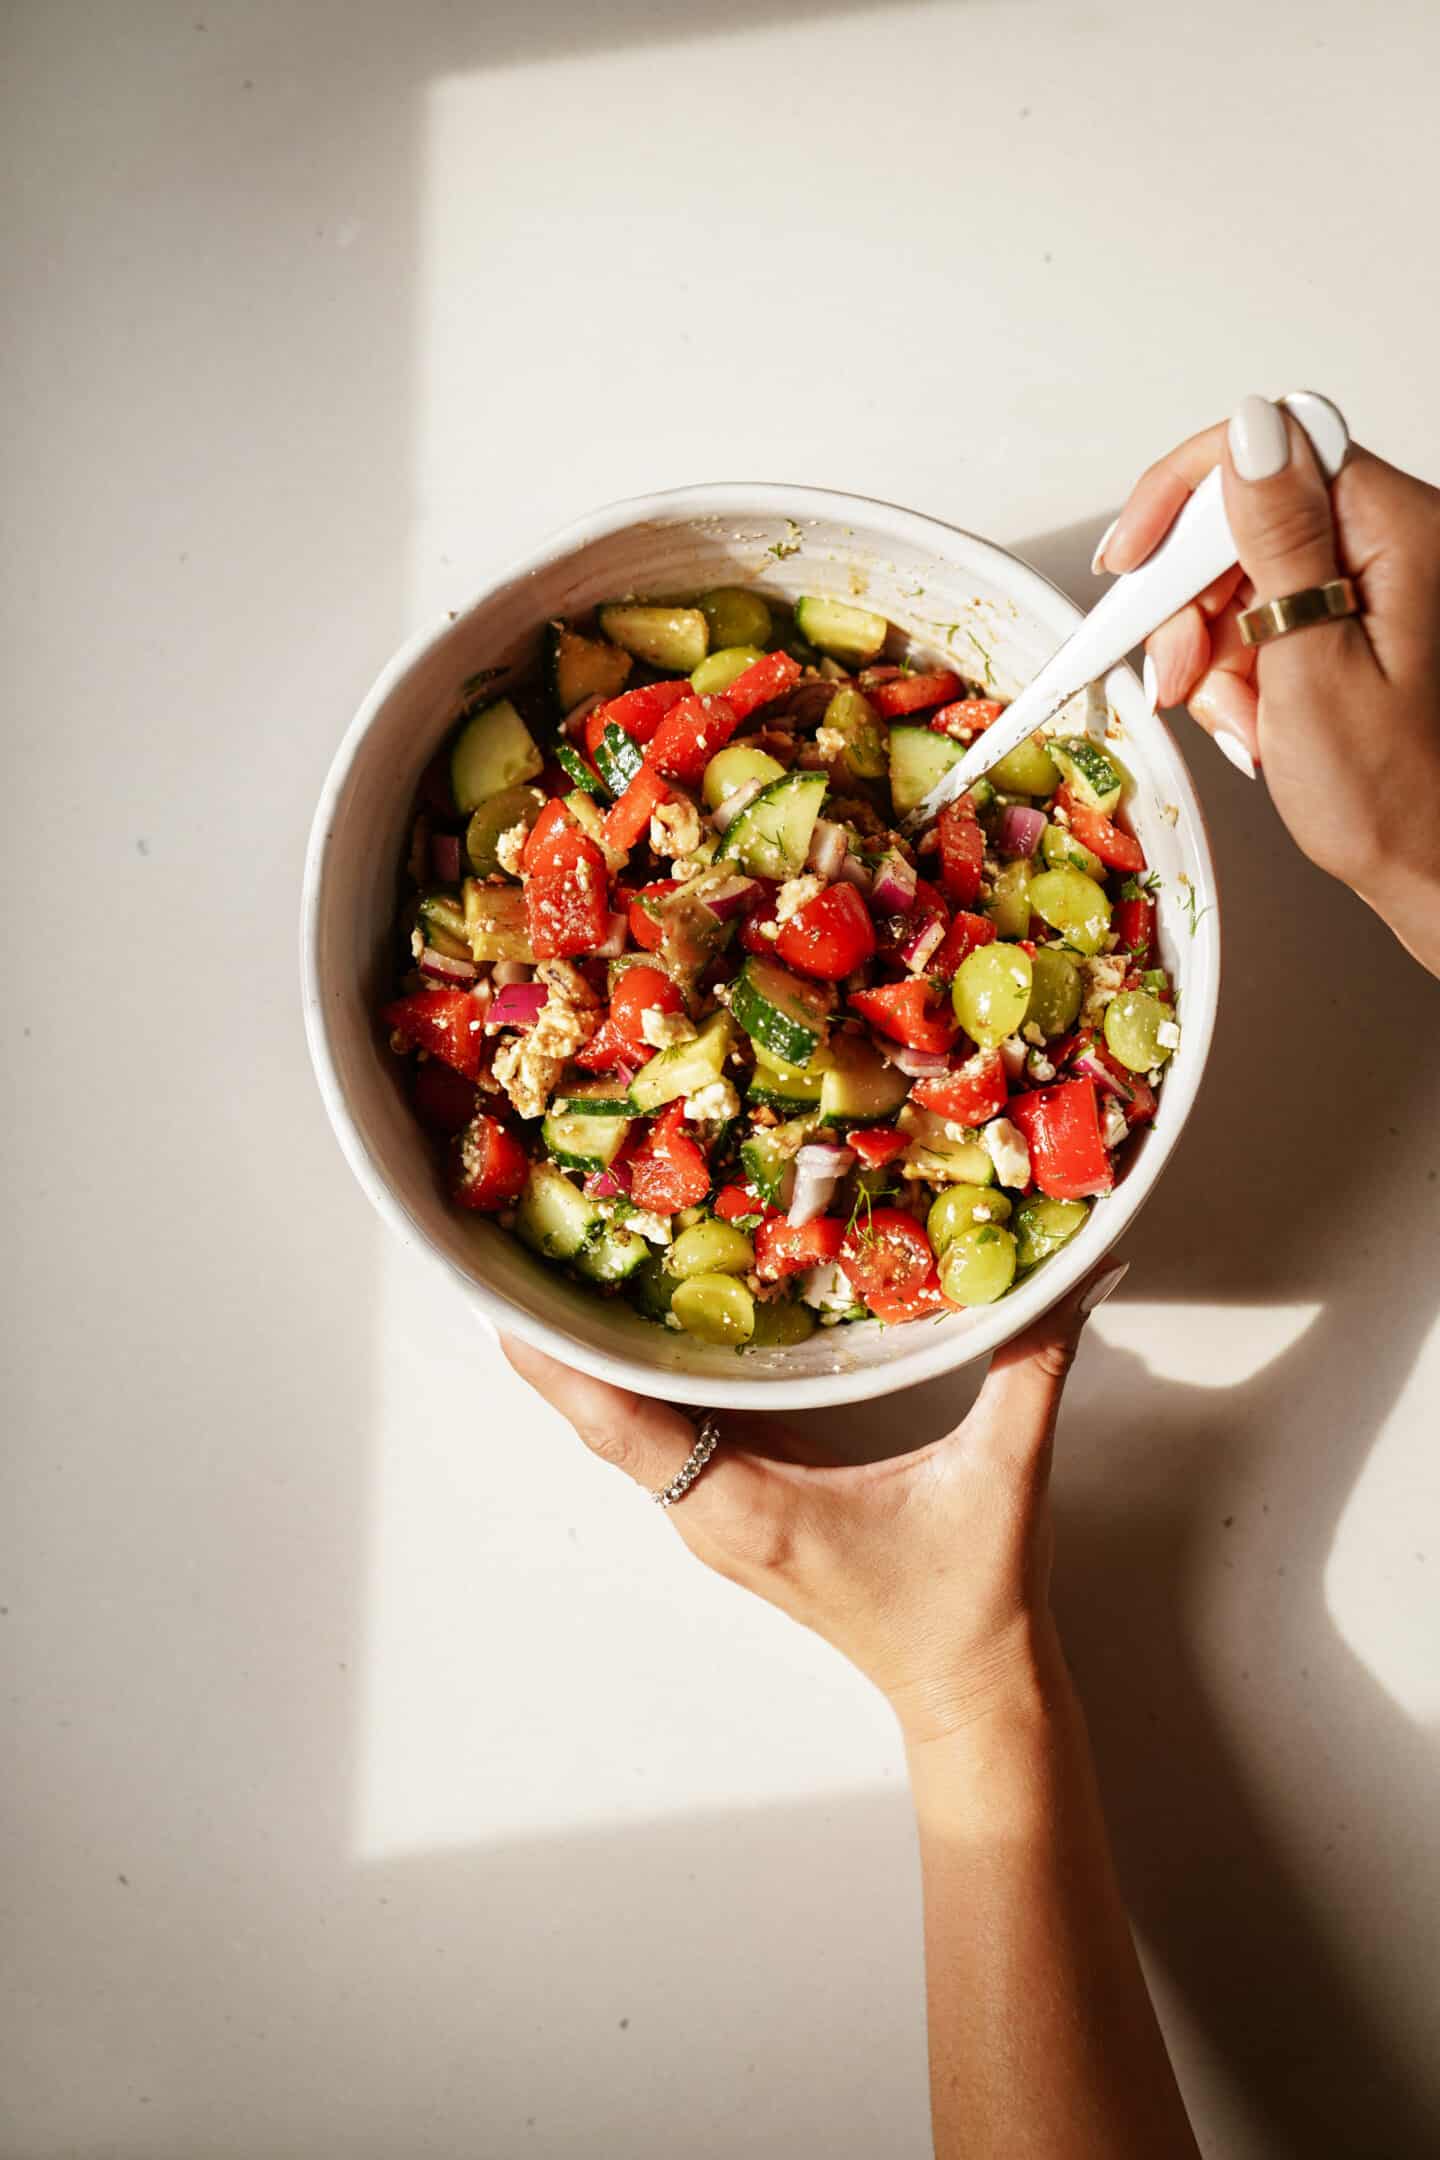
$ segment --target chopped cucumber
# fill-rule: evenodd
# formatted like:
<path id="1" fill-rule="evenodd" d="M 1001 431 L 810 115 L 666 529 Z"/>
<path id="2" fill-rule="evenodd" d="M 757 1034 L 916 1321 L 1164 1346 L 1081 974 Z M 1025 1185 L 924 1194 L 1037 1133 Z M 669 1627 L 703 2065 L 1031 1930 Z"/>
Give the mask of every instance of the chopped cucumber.
<path id="1" fill-rule="evenodd" d="M 741 1144 L 740 1157 L 743 1169 L 761 1197 L 772 1205 L 780 1204 L 783 1190 L 797 1150 L 808 1132 L 814 1129 L 814 1120 L 801 1115 L 789 1123 L 766 1130 L 756 1130 Z"/>
<path id="2" fill-rule="evenodd" d="M 844 763 L 849 773 L 859 780 L 882 780 L 889 770 L 890 747 L 886 728 L 863 693 L 854 686 L 846 685 L 838 689 L 826 709 L 822 725 L 844 736 Z"/>
<path id="3" fill-rule="evenodd" d="M 888 1119 L 908 1097 L 910 1080 L 898 1067 L 886 1061 L 863 1035 L 839 1033 L 831 1041 L 832 1064 L 823 1074 L 820 1098 L 821 1118 L 825 1124 L 864 1124 Z"/>
<path id="4" fill-rule="evenodd" d="M 630 1119 L 626 1116 L 587 1108 L 582 1110 L 551 1111 L 543 1120 L 541 1137 L 551 1157 L 563 1167 L 589 1172 L 606 1168 L 618 1154 L 630 1129 Z"/>
<path id="5" fill-rule="evenodd" d="M 897 1124 L 907 1137 L 907 1150 L 901 1162 L 904 1171 L 936 1184 L 990 1185 L 994 1179 L 994 1167 L 988 1152 L 979 1139 L 953 1137 L 948 1120 L 908 1102 L 898 1115 Z"/>
<path id="6" fill-rule="evenodd" d="M 722 922 L 705 904 L 705 894 L 724 880 L 724 873 L 712 881 L 709 873 L 702 873 L 647 906 L 646 910 L 661 932 L 660 946 L 645 956 L 683 986 L 704 968 L 717 950 L 733 935 L 734 922 Z"/>
<path id="7" fill-rule="evenodd" d="M 467 815 L 496 795 L 540 774 L 544 759 L 514 705 L 507 698 L 488 705 L 465 722 L 458 735 L 451 756 L 451 785 L 458 810 Z"/>
<path id="8" fill-rule="evenodd" d="M 454 958 L 471 958 L 471 951 L 463 907 L 453 896 L 443 893 L 426 894 L 419 904 L 419 920 L 426 945 L 439 953 Z"/>
<path id="9" fill-rule="evenodd" d="M 609 640 L 663 673 L 690 674 L 705 657 L 709 647 L 709 630 L 705 615 L 696 608 L 626 604 L 606 605 L 599 610 L 600 627 Z"/>
<path id="10" fill-rule="evenodd" d="M 952 738 L 923 727 L 894 725 L 889 730 L 889 763 L 892 797 L 896 818 L 904 818 L 916 809 L 938 783 L 965 756 L 965 747 Z"/>
<path id="11" fill-rule="evenodd" d="M 643 765 L 643 758 L 639 745 L 615 721 L 607 721 L 595 749 L 596 767 L 611 795 L 618 799 L 624 793 Z"/>
<path id="12" fill-rule="evenodd" d="M 1119 803 L 1128 776 L 1118 760 L 1088 736 L 1053 739 L 1048 744 L 1050 756 L 1077 799 L 1109 815 Z"/>
<path id="13" fill-rule="evenodd" d="M 827 784 L 824 773 L 798 770 L 772 782 L 735 818 L 721 841 L 716 860 L 734 861 L 751 874 L 783 879 L 797 875 L 804 867 Z"/>
<path id="14" fill-rule="evenodd" d="M 786 1119 L 809 1112 L 813 1114 L 818 1112 L 821 1096 L 821 1082 L 783 1083 L 764 1067 L 758 1064 L 746 1088 L 746 1101 L 767 1107 Z"/>
<path id="15" fill-rule="evenodd" d="M 1039 852 L 1046 867 L 1052 869 L 1066 867 L 1078 869 L 1099 882 L 1103 882 L 1106 872 L 1101 859 L 1075 837 L 1072 831 L 1057 824 L 1049 823 L 1041 837 Z"/>
<path id="16" fill-rule="evenodd" d="M 724 1077 L 724 1065 L 735 1038 L 729 1015 L 721 1010 L 706 1020 L 693 1038 L 656 1053 L 638 1073 L 631 1086 L 631 1097 L 638 1112 L 648 1114 L 675 1100 L 692 1094 Z"/>
<path id="17" fill-rule="evenodd" d="M 755 1301 L 747 1286 L 734 1276 L 708 1272 L 681 1281 L 672 1295 L 671 1309 L 686 1331 L 702 1340 L 720 1346 L 738 1347 L 750 1340 L 755 1328 Z"/>
<path id="18" fill-rule="evenodd" d="M 547 1259 L 572 1260 L 598 1231 L 604 1219 L 598 1206 L 590 1200 L 552 1162 L 540 1161 L 532 1164 L 516 1213 L 516 1232 L 527 1245 Z"/>
<path id="19" fill-rule="evenodd" d="M 613 697 L 624 687 L 634 665 L 630 654 L 611 642 L 588 639 L 557 620 L 546 626 L 543 642 L 543 663 L 545 679 L 553 705 L 562 717 L 590 696 Z"/>
<path id="20" fill-rule="evenodd" d="M 831 1006 L 828 994 L 816 984 L 805 982 L 773 961 L 749 956 L 731 988 L 731 1010 L 738 1026 L 775 1056 L 794 1066 L 807 1065 L 827 1038 Z"/>
<path id="21" fill-rule="evenodd" d="M 535 957 L 530 940 L 523 893 L 519 886 L 488 886 L 468 878 L 464 885 L 465 921 L 471 952 L 477 963 L 504 959 L 532 963 Z"/>
<path id="22" fill-rule="evenodd" d="M 996 789 L 1029 797 L 1050 797 L 1060 783 L 1060 772 L 1043 738 L 1033 736 L 1024 740 L 991 767 L 988 776 Z"/>
<path id="23" fill-rule="evenodd" d="M 874 660 L 883 649 L 889 628 L 887 617 L 837 600 L 814 596 L 803 596 L 795 603 L 795 623 L 801 637 L 819 650 L 844 661 L 861 664 Z"/>
<path id="24" fill-rule="evenodd" d="M 465 848 L 472 870 L 478 878 L 500 873 L 502 869 L 496 849 L 501 835 L 520 822 L 532 829 L 547 799 L 538 788 L 518 785 L 493 796 L 474 812 L 467 827 Z"/>
<path id="25" fill-rule="evenodd" d="M 770 608 L 759 595 L 740 588 L 722 586 L 698 596 L 696 606 L 705 617 L 709 631 L 709 643 L 712 651 L 739 646 L 766 647 L 770 641 L 773 626 Z"/>
<path id="26" fill-rule="evenodd" d="M 629 1230 L 607 1223 L 595 1240 L 576 1255 L 574 1263 L 577 1272 L 589 1280 L 599 1283 L 618 1283 L 636 1274 L 649 1257 L 651 1249 L 646 1240 Z"/>
<path id="27" fill-rule="evenodd" d="M 556 1092 L 552 1107 L 559 1112 L 597 1119 L 608 1118 L 616 1120 L 635 1116 L 635 1105 L 629 1092 L 614 1077 L 603 1077 L 592 1081 L 579 1083 Z"/>
<path id="28" fill-rule="evenodd" d="M 578 788 L 592 796 L 600 796 L 606 793 L 605 785 L 583 756 L 572 744 L 562 740 L 555 744 L 555 757 L 562 769 Z"/>
<path id="29" fill-rule="evenodd" d="M 722 694 L 750 666 L 764 658 L 763 652 L 754 645 L 742 644 L 714 650 L 692 671 L 691 680 L 694 691 L 700 695 Z"/>

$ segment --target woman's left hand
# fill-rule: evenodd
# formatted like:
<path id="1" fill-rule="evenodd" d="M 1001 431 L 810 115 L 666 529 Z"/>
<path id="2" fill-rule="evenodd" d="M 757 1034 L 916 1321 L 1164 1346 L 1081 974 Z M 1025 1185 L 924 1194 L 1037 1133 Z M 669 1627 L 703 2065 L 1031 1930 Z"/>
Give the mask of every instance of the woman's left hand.
<path id="1" fill-rule="evenodd" d="M 1011 1700 L 1030 1699 L 1056 1656 L 1047 1603 L 1051 1543 L 1046 1491 L 1056 1413 L 1084 1318 L 1125 1272 L 1109 1263 L 1092 1282 L 996 1354 L 973 1410 L 949 1435 L 918 1453 L 863 1466 L 822 1467 L 806 1461 L 801 1437 L 777 1418 L 733 1413 L 720 1415 L 721 1447 L 691 1489 L 667 1513 L 691 1551 L 718 1573 L 756 1592 L 832 1643 L 888 1696 L 910 1746 L 944 1737 Z M 513 1338 L 503 1340 L 509 1361 L 572 1425 L 590 1448 L 652 1493 L 672 1481 L 694 1443 L 695 1425 L 680 1410 L 589 1378 Z"/>

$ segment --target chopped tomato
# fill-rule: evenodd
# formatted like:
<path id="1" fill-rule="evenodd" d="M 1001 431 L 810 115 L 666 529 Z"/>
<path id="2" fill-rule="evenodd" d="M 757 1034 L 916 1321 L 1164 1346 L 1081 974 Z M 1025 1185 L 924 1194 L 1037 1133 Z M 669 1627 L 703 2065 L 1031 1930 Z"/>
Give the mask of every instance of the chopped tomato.
<path id="1" fill-rule="evenodd" d="M 713 1211 L 717 1219 L 729 1222 L 752 1215 L 767 1217 L 777 1212 L 771 1204 L 763 1200 L 749 1184 L 733 1183 L 721 1188 L 713 1203 Z"/>
<path id="2" fill-rule="evenodd" d="M 764 1280 L 775 1281 L 833 1261 L 838 1257 L 845 1233 L 844 1226 L 838 1218 L 820 1216 L 797 1228 L 777 1212 L 757 1226 L 754 1236 L 756 1273 Z"/>
<path id="3" fill-rule="evenodd" d="M 788 653 L 774 652 L 753 663 L 729 684 L 724 693 L 725 701 L 737 715 L 739 721 L 745 720 L 760 707 L 774 700 L 795 685 L 801 674 L 800 665 Z"/>
<path id="4" fill-rule="evenodd" d="M 665 715 L 676 705 L 693 694 L 689 678 L 682 677 L 644 685 L 625 692 L 594 709 L 586 721 L 586 740 L 597 742 L 607 723 L 615 723 L 638 744 L 645 745 L 652 739 Z"/>
<path id="5" fill-rule="evenodd" d="M 838 981 L 851 973 L 876 952 L 876 939 L 871 919 L 859 892 L 850 884 L 832 884 L 796 912 L 782 926 L 773 946 L 779 959 L 799 972 L 827 981 Z"/>
<path id="6" fill-rule="evenodd" d="M 1067 812 L 1071 830 L 1078 841 L 1099 857 L 1108 867 L 1133 875 L 1145 871 L 1146 860 L 1140 843 L 1099 810 L 1079 800 L 1063 783 L 1055 792 L 1054 806 Z"/>
<path id="7" fill-rule="evenodd" d="M 917 1080 L 912 1090 L 912 1098 L 919 1106 L 966 1126 L 978 1126 L 1004 1109 L 1010 1092 L 1005 1067 L 998 1050 L 978 1051 L 950 1074 Z"/>
<path id="8" fill-rule="evenodd" d="M 1089 1079 L 1075 1079 L 1015 1096 L 1008 1105 L 1008 1114 L 1027 1139 L 1035 1183 L 1041 1192 L 1053 1198 L 1079 1198 L 1110 1191 L 1114 1183 L 1113 1166 L 1103 1142 L 1095 1082 Z"/>
<path id="9" fill-rule="evenodd" d="M 452 1196 L 458 1206 L 477 1211 L 494 1211 L 517 1199 L 526 1181 L 529 1166 L 525 1149 L 516 1135 L 496 1119 L 481 1112 L 473 1118 L 459 1141 L 451 1187 Z"/>
<path id="10" fill-rule="evenodd" d="M 429 1057 L 415 1066 L 412 1098 L 417 1117 L 430 1131 L 453 1138 L 467 1126 L 476 1110 L 476 1089 L 473 1081 L 436 1057 Z"/>
<path id="11" fill-rule="evenodd" d="M 674 1102 L 658 1116 L 630 1159 L 630 1194 L 639 1207 L 664 1215 L 698 1204 L 709 1192 L 711 1181 L 706 1157 L 688 1129 L 682 1102 Z"/>
<path id="12" fill-rule="evenodd" d="M 1133 956 L 1143 965 L 1147 962 L 1154 947 L 1156 935 L 1156 903 L 1149 894 L 1137 890 L 1134 896 L 1121 898 L 1114 907 L 1113 926 L 1119 940 L 1119 948 Z"/>
<path id="13" fill-rule="evenodd" d="M 903 1299 L 892 1299 L 879 1296 L 869 1301 L 870 1310 L 877 1319 L 892 1325 L 950 1310 L 941 1289 L 937 1272 L 933 1270 L 911 1295 Z"/>
<path id="14" fill-rule="evenodd" d="M 941 879 L 945 892 L 952 902 L 963 908 L 969 909 L 979 896 L 983 871 L 984 835 L 977 819 L 972 799 L 967 795 L 941 809 L 937 822 L 940 847 Z"/>
<path id="15" fill-rule="evenodd" d="M 678 880 L 667 879 L 652 882 L 629 896 L 627 907 L 630 935 L 635 945 L 645 950 L 656 950 L 662 942 L 663 932 L 648 910 L 646 903 L 658 901 L 669 893 L 678 889 Z"/>
<path id="16" fill-rule="evenodd" d="M 1082 1037 L 1077 1037 L 1076 1048 L 1082 1047 L 1087 1055 L 1098 1060 L 1114 1078 L 1120 1091 L 1117 1096 L 1129 1127 L 1146 1122 L 1154 1117 L 1158 1104 L 1157 1095 L 1143 1074 L 1132 1071 L 1115 1058 L 1102 1037 L 1085 1030 Z M 1060 1063 L 1054 1049 L 1046 1051 L 1052 1062 Z"/>
<path id="17" fill-rule="evenodd" d="M 483 1010 L 468 990 L 436 989 L 418 992 L 388 1004 L 381 1011 L 381 1021 L 413 1047 L 420 1049 L 472 1080 L 478 1076 L 484 1056 Z"/>
<path id="18" fill-rule="evenodd" d="M 892 1126 L 878 1126 L 852 1131 L 848 1134 L 848 1144 L 853 1149 L 862 1165 L 868 1168 L 884 1167 L 902 1153 L 908 1144 L 907 1137 Z"/>
<path id="19" fill-rule="evenodd" d="M 892 1308 L 906 1303 L 923 1291 L 934 1275 L 934 1254 L 925 1230 L 912 1216 L 896 1208 L 881 1206 L 862 1213 L 845 1233 L 840 1252 L 840 1263 L 858 1298 L 874 1311 L 882 1305 Z"/>
<path id="20" fill-rule="evenodd" d="M 646 1061 L 650 1053 L 648 1047 L 637 1052 L 636 1044 L 621 1033 L 608 1015 L 591 1039 L 574 1053 L 574 1062 L 589 1073 L 614 1073 L 619 1067 L 634 1068 Z"/>
<path id="21" fill-rule="evenodd" d="M 540 863 L 533 870 L 529 867 L 527 846 L 524 904 L 531 945 L 537 959 L 580 956 L 592 952 L 607 936 L 609 924 L 608 883 L 605 859 L 599 847 L 577 829 L 551 835 Z M 548 813 L 542 813 L 536 833 Z"/>
<path id="22" fill-rule="evenodd" d="M 740 725 L 741 717 L 727 697 L 693 695 L 681 701 L 665 716 L 646 750 L 646 761 L 662 774 L 687 786 L 698 787 L 710 758 L 725 745 Z"/>
<path id="23" fill-rule="evenodd" d="M 905 982 L 852 992 L 849 1001 L 852 1008 L 883 1034 L 912 1048 L 924 1051 L 946 1051 L 952 1046 L 958 1030 L 948 1003 L 926 979 L 915 978 Z"/>
<path id="24" fill-rule="evenodd" d="M 957 674 L 947 671 L 899 676 L 876 685 L 866 693 L 877 714 L 890 718 L 944 705 L 963 687 Z"/>
<path id="25" fill-rule="evenodd" d="M 996 938 L 996 926 L 990 917 L 960 909 L 955 912 L 945 939 L 928 965 L 927 973 L 942 980 L 951 979 L 970 952 Z"/>
<path id="26" fill-rule="evenodd" d="M 628 852 L 647 831 L 654 810 L 669 798 L 671 792 L 666 782 L 649 765 L 643 765 L 605 816 L 602 829 L 605 842 L 614 849 Z"/>
<path id="27" fill-rule="evenodd" d="M 638 965 L 626 968 L 616 983 L 611 999 L 609 1019 L 621 1036 L 636 1046 L 642 1058 L 651 1054 L 643 1030 L 643 1015 L 647 1010 L 669 1015 L 680 1014 L 685 1008 L 680 989 L 673 979 L 659 968 Z"/>
<path id="28" fill-rule="evenodd" d="M 931 730 L 967 742 L 994 722 L 1005 708 L 1000 701 L 986 698 L 967 698 L 945 705 L 941 710 L 931 714 L 928 725 Z"/>

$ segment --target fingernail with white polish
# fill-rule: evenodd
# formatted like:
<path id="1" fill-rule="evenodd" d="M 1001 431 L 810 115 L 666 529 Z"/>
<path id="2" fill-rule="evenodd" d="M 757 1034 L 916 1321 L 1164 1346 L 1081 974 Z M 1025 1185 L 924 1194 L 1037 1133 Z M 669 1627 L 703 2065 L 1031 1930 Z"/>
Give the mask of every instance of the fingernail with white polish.
<path id="1" fill-rule="evenodd" d="M 1153 715 L 1157 713 L 1160 700 L 1158 674 L 1152 657 L 1147 653 L 1144 660 L 1142 672 L 1142 682 L 1149 712 Z"/>
<path id="2" fill-rule="evenodd" d="M 1130 1263 L 1126 1262 L 1117 1265 L 1103 1273 L 1090 1287 L 1082 1298 L 1079 1309 L 1082 1316 L 1089 1317 L 1109 1298 L 1128 1274 Z"/>
<path id="3" fill-rule="evenodd" d="M 1249 779 L 1255 779 L 1257 770 L 1255 762 L 1245 743 L 1235 734 L 1222 730 L 1215 733 L 1213 737 L 1216 746 L 1232 765 Z"/>
<path id="4" fill-rule="evenodd" d="M 1118 513 L 1099 538 L 1091 561 L 1090 568 L 1092 576 L 1099 576 L 1103 570 L 1103 559 L 1106 549 L 1118 526 L 1119 518 Z"/>
<path id="5" fill-rule="evenodd" d="M 1259 481 L 1272 477 L 1285 468 L 1290 456 L 1289 436 L 1284 416 L 1275 404 L 1256 394 L 1243 399 L 1229 422 L 1228 437 L 1232 462 L 1239 477 L 1247 481 Z"/>

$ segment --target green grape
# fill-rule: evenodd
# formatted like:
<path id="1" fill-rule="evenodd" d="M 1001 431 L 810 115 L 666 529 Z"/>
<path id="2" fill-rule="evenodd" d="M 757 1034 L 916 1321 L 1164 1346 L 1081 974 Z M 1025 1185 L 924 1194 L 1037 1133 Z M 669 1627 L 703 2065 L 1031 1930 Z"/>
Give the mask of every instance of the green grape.
<path id="1" fill-rule="evenodd" d="M 1021 1027 L 1031 996 L 1033 970 L 1030 956 L 1019 946 L 994 942 L 971 951 L 955 975 L 952 987 L 952 1001 L 957 1020 L 981 1049 L 995 1048 Z"/>
<path id="2" fill-rule="evenodd" d="M 976 1224 L 958 1232 L 939 1265 L 942 1292 L 951 1302 L 968 1307 L 996 1302 L 1010 1287 L 1017 1269 L 1017 1240 L 1009 1230 L 992 1224 Z"/>
<path id="3" fill-rule="evenodd" d="M 1011 1201 L 999 1188 L 956 1183 L 939 1194 L 932 1205 L 927 1218 L 927 1233 L 937 1257 L 941 1257 L 962 1231 L 986 1222 L 1004 1223 L 1011 1215 Z"/>
<path id="4" fill-rule="evenodd" d="M 771 610 L 760 596 L 740 588 L 716 588 L 699 596 L 694 604 L 707 619 L 711 651 L 742 645 L 767 647 L 772 634 Z"/>
<path id="5" fill-rule="evenodd" d="M 710 1219 L 683 1230 L 671 1246 L 667 1264 L 672 1275 L 682 1280 L 704 1274 L 732 1275 L 745 1273 L 754 1265 L 754 1250 L 750 1239 L 728 1222 Z"/>
<path id="6" fill-rule="evenodd" d="M 680 1282 L 673 1295 L 671 1309 L 686 1331 L 706 1342 L 723 1346 L 737 1347 L 752 1339 L 755 1327 L 755 1302 L 748 1288 L 733 1275 L 710 1273 L 694 1275 Z"/>
<path id="7" fill-rule="evenodd" d="M 1084 1200 L 1066 1200 L 1033 1195 L 1021 1201 L 1014 1218 L 1014 1229 L 1017 1240 L 1017 1263 L 1021 1270 L 1032 1268 L 1059 1248 L 1082 1226 L 1090 1210 Z"/>
<path id="8" fill-rule="evenodd" d="M 1021 743 L 990 769 L 988 776 L 994 786 L 1003 793 L 1013 793 L 1045 798 L 1054 793 L 1060 782 L 1060 774 L 1041 737 L 1032 736 Z"/>
<path id="9" fill-rule="evenodd" d="M 1119 1061 L 1132 1071 L 1147 1071 L 1163 1063 L 1171 1054 L 1171 1048 L 1160 1039 L 1160 1029 L 1168 1022 L 1173 1023 L 1174 1013 L 1156 997 L 1142 989 L 1119 993 L 1105 1009 L 1104 1030 L 1107 1045 Z"/>
<path id="10" fill-rule="evenodd" d="M 812 1310 L 795 1298 L 755 1304 L 754 1328 L 749 1347 L 758 1348 L 788 1347 L 806 1339 L 815 1331 L 816 1321 Z"/>
<path id="11" fill-rule="evenodd" d="M 706 765 L 702 786 L 703 798 L 707 807 L 713 809 L 741 787 L 756 779 L 763 784 L 784 776 L 785 769 L 778 761 L 752 746 L 735 744 L 718 751 Z"/>
<path id="12" fill-rule="evenodd" d="M 1105 878 L 1105 866 L 1099 857 L 1081 842 L 1065 827 L 1050 822 L 1041 838 L 1040 853 L 1046 868 L 1074 867 L 1101 884 Z"/>
<path id="13" fill-rule="evenodd" d="M 764 657 L 763 652 L 755 645 L 734 645 L 709 653 L 691 673 L 692 689 L 699 695 L 722 693 L 747 668 Z"/>
<path id="14" fill-rule="evenodd" d="M 1033 958 L 1033 987 L 1024 1022 L 1036 1025 L 1047 1038 L 1062 1035 L 1074 1024 L 1082 1001 L 1082 982 L 1077 964 L 1066 954 L 1048 947 L 1039 947 Z"/>
<path id="15" fill-rule="evenodd" d="M 1022 857 L 1005 863 L 995 878 L 992 896 L 986 908 L 1000 939 L 1022 939 L 1028 935 L 1031 914 L 1030 893 L 1032 874 L 1030 862 Z"/>
<path id="16" fill-rule="evenodd" d="M 1102 951 L 1111 926 L 1111 902 L 1100 884 L 1078 870 L 1065 866 L 1043 872 L 1031 881 L 1029 906 L 1073 948 L 1088 956 Z"/>

